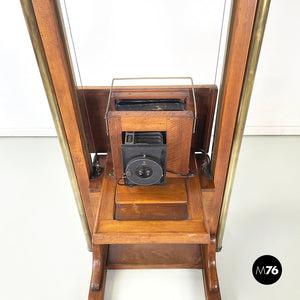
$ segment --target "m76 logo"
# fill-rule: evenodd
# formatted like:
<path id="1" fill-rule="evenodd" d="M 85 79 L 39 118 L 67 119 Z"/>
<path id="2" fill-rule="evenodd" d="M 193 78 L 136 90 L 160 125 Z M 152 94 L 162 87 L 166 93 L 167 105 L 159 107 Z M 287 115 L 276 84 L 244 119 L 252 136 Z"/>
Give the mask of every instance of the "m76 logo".
<path id="1" fill-rule="evenodd" d="M 278 266 L 263 266 L 261 267 L 257 266 L 256 270 L 256 274 L 265 275 L 270 275 L 268 274 L 276 275 L 280 272 L 279 271 L 277 267 Z"/>
<path id="2" fill-rule="evenodd" d="M 275 283 L 280 277 L 282 273 L 282 268 L 281 264 L 277 258 L 273 256 L 269 255 L 265 255 L 260 257 L 254 262 L 254 263 L 252 267 L 252 273 L 255 279 L 260 283 L 265 285 L 269 285 Z"/>

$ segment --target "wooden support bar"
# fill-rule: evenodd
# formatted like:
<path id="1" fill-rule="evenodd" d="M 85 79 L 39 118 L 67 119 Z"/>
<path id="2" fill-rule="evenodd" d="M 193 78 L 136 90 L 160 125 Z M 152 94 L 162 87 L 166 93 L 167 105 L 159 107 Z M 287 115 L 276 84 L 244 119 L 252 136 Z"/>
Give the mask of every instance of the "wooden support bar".
<path id="1" fill-rule="evenodd" d="M 94 231 L 95 233 L 95 228 L 96 228 L 99 221 L 100 220 L 111 220 L 114 218 L 115 204 L 115 196 L 116 188 L 117 182 L 116 184 L 116 179 L 113 175 L 113 171 L 112 156 L 110 152 L 109 152 L 107 156 L 107 161 L 105 171 L 104 171 L 102 187 L 100 196 L 99 209 L 97 213 L 96 218 Z"/>
<path id="2" fill-rule="evenodd" d="M 93 243 L 102 244 L 126 244 L 131 243 L 135 244 L 148 243 L 186 243 L 193 244 L 191 243 L 205 244 L 209 242 L 210 238 L 203 221 L 195 220 L 160 221 L 129 221 L 105 220 L 104 221 L 100 221 L 96 230 L 93 235 Z"/>
<path id="3" fill-rule="evenodd" d="M 99 290 L 93 290 L 91 285 L 90 288 L 88 298 L 88 300 L 104 300 L 105 288 L 107 272 L 107 270 L 106 266 L 105 266 L 102 277 L 102 282 L 100 286 Z"/>
<path id="4" fill-rule="evenodd" d="M 218 279 L 216 265 L 216 240 L 215 236 L 212 236 L 210 241 L 211 242 L 205 245 L 202 245 L 203 267 L 203 276 L 206 298 L 208 300 L 220 300 L 221 298 Z"/>
<path id="5" fill-rule="evenodd" d="M 257 0 L 247 1 L 243 0 L 234 1 L 235 5 L 232 15 L 231 33 L 228 46 L 229 47 L 227 64 L 223 79 L 223 90 L 220 91 L 220 105 L 218 108 L 217 129 L 215 135 L 213 154 L 213 168 L 215 191 L 212 198 L 212 204 L 204 200 L 204 204 L 206 208 L 210 230 L 211 233 L 215 235 L 217 231 L 223 196 L 231 149 L 232 142 L 239 104 L 240 96 L 242 88 L 250 43 L 253 27 L 257 4 Z"/>
<path id="6" fill-rule="evenodd" d="M 109 253 L 107 263 L 107 269 L 152 269 L 173 268 L 180 269 L 185 268 L 202 269 L 202 260 L 201 245 L 197 244 L 115 244 L 109 246 Z"/>
<path id="7" fill-rule="evenodd" d="M 189 167 L 190 171 L 193 175 L 192 176 L 187 178 L 186 181 L 186 185 L 188 196 L 188 203 L 189 215 L 190 219 L 194 220 L 203 219 L 205 222 L 207 230 L 208 232 L 208 227 L 206 222 L 206 218 L 205 214 L 204 207 L 202 200 L 202 195 L 199 177 L 198 174 L 197 163 L 196 165 L 195 155 L 191 152 L 190 158 L 190 162 Z"/>
<path id="8" fill-rule="evenodd" d="M 74 78 L 72 78 L 72 72 L 70 58 L 68 54 L 67 42 L 64 33 L 64 29 L 59 21 L 60 11 L 59 2 L 48 0 L 43 1 L 35 0 L 31 0 L 32 4 L 46 59 L 48 64 L 48 68 L 51 78 L 60 112 L 74 167 L 84 208 L 87 218 L 90 230 L 92 232 L 94 221 L 94 217 L 89 195 L 89 178 L 91 170 L 90 167 L 90 157 L 86 147 L 83 129 L 80 119 L 80 115 L 76 100 L 77 95 L 74 89 Z"/>

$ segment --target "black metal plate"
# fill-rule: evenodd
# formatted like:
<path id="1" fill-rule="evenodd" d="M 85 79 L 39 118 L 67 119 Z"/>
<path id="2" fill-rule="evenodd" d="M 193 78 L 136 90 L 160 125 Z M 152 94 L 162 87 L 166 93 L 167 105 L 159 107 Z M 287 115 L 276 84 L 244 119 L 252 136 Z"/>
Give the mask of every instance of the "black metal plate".
<path id="1" fill-rule="evenodd" d="M 166 181 L 166 166 L 167 148 L 167 144 L 161 145 L 122 145 L 121 148 L 122 157 L 123 171 L 125 174 L 128 163 L 135 158 L 139 158 L 143 157 L 151 159 L 157 162 L 161 167 L 163 171 L 163 175 L 160 181 L 155 183 L 155 185 L 164 185 Z M 127 179 L 125 177 L 124 181 L 125 185 L 135 185 Z M 145 182 L 149 181 L 146 178 Z M 143 185 L 142 182 L 138 185 Z"/>
<path id="2" fill-rule="evenodd" d="M 116 102 L 116 110 L 119 111 L 185 111 L 186 109 L 186 103 L 181 99 L 118 99 Z"/>

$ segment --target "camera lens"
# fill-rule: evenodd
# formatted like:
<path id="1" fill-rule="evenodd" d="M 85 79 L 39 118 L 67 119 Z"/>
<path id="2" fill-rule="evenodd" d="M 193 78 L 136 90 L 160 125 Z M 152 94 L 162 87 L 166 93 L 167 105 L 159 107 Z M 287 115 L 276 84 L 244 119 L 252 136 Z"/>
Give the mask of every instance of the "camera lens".
<path id="1" fill-rule="evenodd" d="M 128 162 L 126 166 L 125 172 L 126 176 L 126 181 L 130 184 L 143 186 L 147 186 L 156 184 L 160 184 L 163 177 L 163 170 L 160 164 L 154 160 L 143 155 L 142 157 L 135 157 Z"/>
<path id="2" fill-rule="evenodd" d="M 141 166 L 137 168 L 135 173 L 136 173 L 137 176 L 141 178 L 147 178 L 151 176 L 153 172 L 152 169 L 146 166 Z"/>

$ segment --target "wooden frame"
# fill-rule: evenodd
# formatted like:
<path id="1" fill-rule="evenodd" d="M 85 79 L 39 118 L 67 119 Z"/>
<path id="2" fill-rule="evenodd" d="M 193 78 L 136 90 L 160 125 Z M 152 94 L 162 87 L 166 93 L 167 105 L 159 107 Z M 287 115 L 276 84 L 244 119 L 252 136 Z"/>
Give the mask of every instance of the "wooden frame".
<path id="1" fill-rule="evenodd" d="M 111 160 L 108 154 L 105 173 L 94 182 L 90 182 L 91 164 L 88 149 L 89 138 L 84 129 L 84 117 L 80 111 L 80 94 L 76 89 L 59 3 L 51 0 L 21 0 L 25 17 L 38 62 L 66 162 L 88 244 L 93 251 L 93 269 L 89 299 L 103 299 L 105 285 L 106 269 L 110 266 L 117 268 L 144 266 L 167 267 L 182 266 L 203 268 L 204 282 L 207 299 L 221 299 L 218 282 L 215 257 L 217 244 L 216 235 L 224 230 L 224 217 L 219 221 L 224 193 L 231 187 L 225 184 L 231 159 L 236 160 L 236 153 L 232 153 L 232 146 L 235 142 L 240 145 L 241 134 L 236 136 L 236 128 L 242 132 L 236 121 L 243 106 L 242 97 L 247 86 L 250 96 L 254 77 L 250 81 L 245 77 L 253 65 L 256 66 L 270 0 L 234 0 L 232 6 L 225 64 L 218 108 L 213 150 L 213 167 L 214 181 L 205 179 L 198 168 L 201 164 L 202 157 L 191 155 L 191 167 L 195 176 L 185 179 L 189 198 L 188 202 L 190 219 L 177 221 L 117 221 L 113 219 L 114 201 L 107 200 L 115 194 L 115 181 L 111 174 Z M 142 252 L 150 252 L 155 247 L 157 254 L 151 256 L 147 264 L 138 254 Z M 136 256 L 136 263 L 132 263 L 126 257 L 116 258 L 120 253 L 128 253 L 132 251 Z M 166 253 L 174 253 L 174 244 L 181 244 L 176 250 L 176 257 L 169 255 L 167 261 L 163 262 L 160 255 L 166 258 Z M 191 254 L 192 259 L 182 260 L 185 254 Z M 229 182 L 232 186 L 233 171 Z M 91 244 L 91 232 L 93 232 L 93 243 Z M 228 196 L 223 206 L 227 207 Z M 250 51 L 256 48 L 255 54 Z"/>

